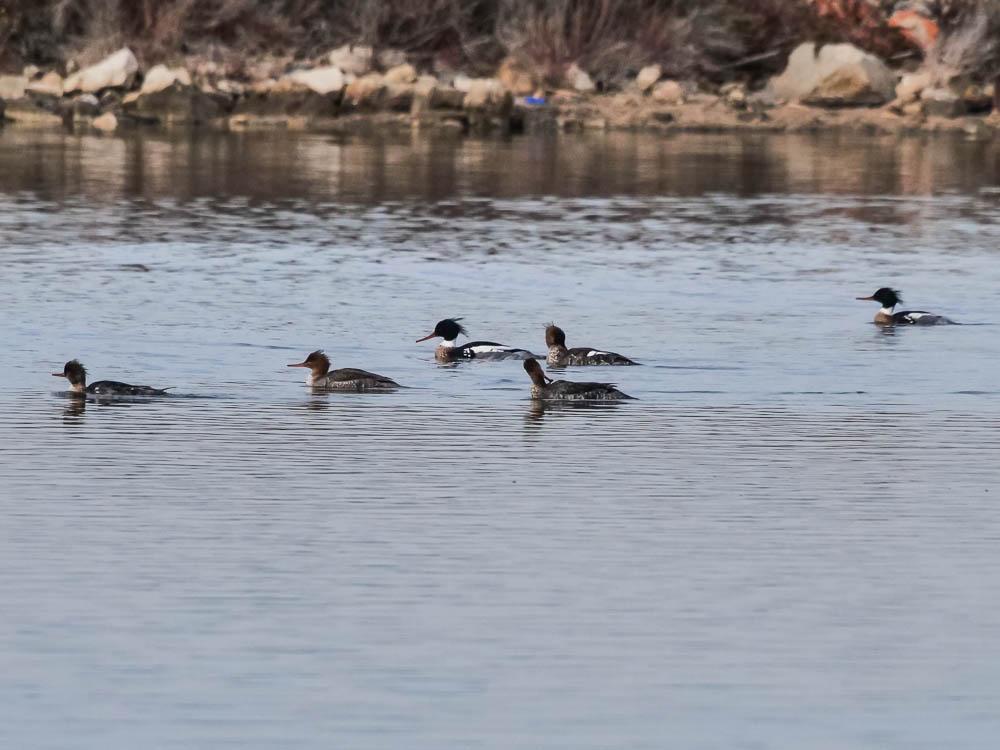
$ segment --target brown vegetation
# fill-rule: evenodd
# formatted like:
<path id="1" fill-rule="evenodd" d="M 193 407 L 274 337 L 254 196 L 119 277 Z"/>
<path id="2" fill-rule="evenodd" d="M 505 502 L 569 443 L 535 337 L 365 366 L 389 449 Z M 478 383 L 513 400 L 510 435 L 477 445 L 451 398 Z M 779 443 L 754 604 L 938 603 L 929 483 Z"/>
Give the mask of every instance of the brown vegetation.
<path id="1" fill-rule="evenodd" d="M 192 55 L 250 56 L 263 53 L 309 57 L 348 41 L 404 50 L 416 59 L 477 72 L 493 70 L 504 55 L 514 55 L 536 66 L 542 75 L 555 80 L 568 63 L 577 62 L 600 82 L 613 85 L 644 65 L 658 62 L 669 76 L 713 80 L 760 77 L 778 69 L 790 48 L 802 40 L 849 41 L 886 56 L 906 47 L 906 40 L 887 25 L 888 4 L 865 0 L 0 0 L 0 65 L 89 63 L 122 44 L 129 44 L 146 63 Z M 937 55 L 973 67 L 992 64 L 1000 16 L 1000 0 L 942 0 L 942 29 L 954 31 L 952 42 L 943 41 Z"/>

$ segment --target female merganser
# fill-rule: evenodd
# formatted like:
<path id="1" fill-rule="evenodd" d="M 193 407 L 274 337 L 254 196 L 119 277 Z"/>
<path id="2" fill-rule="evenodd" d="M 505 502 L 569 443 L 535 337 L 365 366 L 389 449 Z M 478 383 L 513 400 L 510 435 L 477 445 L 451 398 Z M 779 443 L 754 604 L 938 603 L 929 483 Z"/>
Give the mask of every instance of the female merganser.
<path id="1" fill-rule="evenodd" d="M 879 302 L 882 306 L 875 316 L 873 321 L 878 325 L 920 325 L 953 324 L 955 323 L 947 317 L 923 311 L 908 311 L 894 312 L 894 307 L 903 301 L 898 291 L 884 286 L 868 297 L 857 297 L 858 300 Z"/>
<path id="2" fill-rule="evenodd" d="M 489 359 L 533 359 L 538 357 L 527 350 L 509 347 L 494 342 L 482 341 L 475 341 L 460 345 L 456 345 L 456 340 L 459 335 L 467 335 L 467 331 L 459 322 L 461 318 L 441 320 L 437 323 L 432 333 L 415 341 L 419 343 L 438 336 L 444 340 L 436 347 L 435 356 L 438 361 L 447 362 L 464 359 L 482 358 Z"/>
<path id="3" fill-rule="evenodd" d="M 561 380 L 554 381 L 545 375 L 540 364 L 536 360 L 532 359 L 524 362 L 523 366 L 532 381 L 531 392 L 531 398 L 542 400 L 611 400 L 634 399 L 618 390 L 615 384 L 605 383 L 579 383 Z"/>
<path id="4" fill-rule="evenodd" d="M 330 361 L 327 355 L 320 349 L 309 354 L 303 362 L 290 364 L 286 366 L 309 368 L 310 372 L 306 380 L 307 384 L 316 388 L 360 391 L 394 389 L 400 387 L 398 383 L 387 377 L 359 369 L 349 368 L 337 369 L 330 372 Z"/>
<path id="5" fill-rule="evenodd" d="M 151 396 L 168 395 L 166 389 L 159 389 L 141 385 L 134 385 L 113 381 L 99 381 L 87 386 L 86 381 L 87 371 L 81 363 L 74 359 L 65 364 L 63 372 L 51 373 L 55 377 L 64 377 L 69 381 L 71 392 L 75 394 L 106 395 Z"/>
<path id="6" fill-rule="evenodd" d="M 565 346 L 565 332 L 553 323 L 549 323 L 545 330 L 545 339 L 548 350 L 546 361 L 549 366 L 584 365 L 635 365 L 635 362 L 624 356 L 616 353 L 585 347 L 569 349 Z"/>

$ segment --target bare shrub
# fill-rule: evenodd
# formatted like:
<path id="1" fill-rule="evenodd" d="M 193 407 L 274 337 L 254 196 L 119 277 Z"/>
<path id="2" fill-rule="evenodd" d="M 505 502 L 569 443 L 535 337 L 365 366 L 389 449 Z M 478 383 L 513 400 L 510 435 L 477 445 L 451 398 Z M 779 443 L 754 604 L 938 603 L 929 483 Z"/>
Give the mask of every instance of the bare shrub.
<path id="1" fill-rule="evenodd" d="M 944 82 L 955 76 L 967 76 L 981 80 L 992 80 L 1000 75 L 1000 3 L 995 0 L 950 0 L 944 7 L 941 34 L 928 56 L 927 63 L 939 81 Z"/>

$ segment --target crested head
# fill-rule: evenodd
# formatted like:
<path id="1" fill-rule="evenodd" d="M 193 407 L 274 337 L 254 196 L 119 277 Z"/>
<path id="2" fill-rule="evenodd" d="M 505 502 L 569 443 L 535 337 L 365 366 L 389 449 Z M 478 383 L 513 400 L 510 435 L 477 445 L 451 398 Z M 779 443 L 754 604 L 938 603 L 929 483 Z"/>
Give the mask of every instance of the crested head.
<path id="1" fill-rule="evenodd" d="M 467 331 L 460 323 L 461 318 L 449 319 L 440 320 L 436 325 L 434 330 L 434 334 L 441 337 L 446 340 L 454 340 L 460 335 L 467 335 Z"/>
<path id="2" fill-rule="evenodd" d="M 289 364 L 288 367 L 302 367 L 310 369 L 313 377 L 326 375 L 330 367 L 330 361 L 327 355 L 321 350 L 317 350 L 310 353 L 303 362 L 299 363 Z"/>
<path id="3" fill-rule="evenodd" d="M 869 297 L 863 297 L 858 299 L 879 302 L 885 308 L 891 309 L 896 305 L 902 302 L 901 293 L 897 290 L 887 287 L 882 287 L 877 290 Z"/>
<path id="4" fill-rule="evenodd" d="M 549 323 L 545 330 L 545 339 L 547 347 L 558 346 L 565 346 L 565 335 L 564 331 L 553 323 Z"/>
<path id="5" fill-rule="evenodd" d="M 432 338 L 439 337 L 447 341 L 453 341 L 460 335 L 467 335 L 467 331 L 459 322 L 462 318 L 450 318 L 441 320 L 437 323 L 432 333 L 417 340 L 418 343 Z"/>
<path id="6" fill-rule="evenodd" d="M 86 386 L 86 369 L 79 361 L 74 359 L 66 363 L 62 372 L 51 373 L 54 376 L 67 378 L 73 391 L 83 391 Z"/>

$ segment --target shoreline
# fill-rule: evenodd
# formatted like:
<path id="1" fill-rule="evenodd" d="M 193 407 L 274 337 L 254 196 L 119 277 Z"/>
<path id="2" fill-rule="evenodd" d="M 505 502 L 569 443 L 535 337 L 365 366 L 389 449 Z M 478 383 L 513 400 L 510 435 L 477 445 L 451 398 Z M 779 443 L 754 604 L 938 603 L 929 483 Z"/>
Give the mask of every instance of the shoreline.
<path id="1" fill-rule="evenodd" d="M 232 80 L 195 63 L 173 68 L 160 64 L 144 71 L 130 48 L 123 48 L 92 66 L 66 75 L 29 66 L 19 74 L 0 75 L 0 121 L 3 127 L 57 129 L 108 134 L 138 129 L 249 131 L 289 131 L 354 134 L 408 129 L 469 135 L 619 131 L 643 133 L 805 133 L 836 132 L 876 135 L 958 134 L 980 140 L 1000 136 L 1000 117 L 994 84 L 977 84 L 957 75 L 944 85 L 928 71 L 891 71 L 878 59 L 848 44 L 817 46 L 805 42 L 791 54 L 785 71 L 754 92 L 738 81 L 707 89 L 693 82 L 664 78 L 660 66 L 648 66 L 616 91 L 602 91 L 579 69 L 572 84 L 540 89 L 535 79 L 513 65 L 501 66 L 495 77 L 475 78 L 452 72 L 446 76 L 420 72 L 402 56 L 377 71 L 359 48 L 342 48 L 306 67 L 290 65 L 253 80 Z"/>

